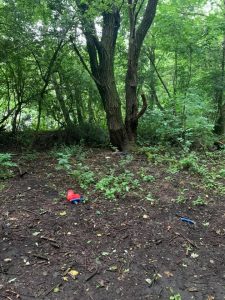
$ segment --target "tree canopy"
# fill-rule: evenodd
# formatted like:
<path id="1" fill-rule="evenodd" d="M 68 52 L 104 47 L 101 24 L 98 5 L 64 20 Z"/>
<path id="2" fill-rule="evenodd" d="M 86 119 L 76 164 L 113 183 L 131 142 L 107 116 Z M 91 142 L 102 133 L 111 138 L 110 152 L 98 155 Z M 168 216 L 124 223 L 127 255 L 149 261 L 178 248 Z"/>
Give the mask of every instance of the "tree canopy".
<path id="1" fill-rule="evenodd" d="M 99 143 L 103 140 L 103 132 L 108 132 L 109 140 L 112 145 L 123 150 L 133 147 L 137 142 L 156 143 L 160 141 L 178 143 L 211 143 L 215 136 L 223 136 L 225 132 L 224 68 L 225 64 L 225 2 L 221 0 L 214 1 L 206 0 L 161 0 L 130 0 L 126 1 L 50 0 L 6 0 L 0 2 L 0 128 L 15 135 L 22 131 L 65 130 L 71 134 L 80 131 L 80 139 L 95 135 Z"/>

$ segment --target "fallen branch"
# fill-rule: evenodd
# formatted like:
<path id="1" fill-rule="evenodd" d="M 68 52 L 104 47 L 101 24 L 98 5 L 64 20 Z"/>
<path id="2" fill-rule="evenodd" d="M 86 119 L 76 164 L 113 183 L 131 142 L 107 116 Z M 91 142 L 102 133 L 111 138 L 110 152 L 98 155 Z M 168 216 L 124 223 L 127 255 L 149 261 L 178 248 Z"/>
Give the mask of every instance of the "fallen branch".
<path id="1" fill-rule="evenodd" d="M 189 241 L 189 244 L 196 248 L 199 248 L 193 241 L 186 237 L 181 233 L 177 232 L 175 232 L 175 234 L 181 237 L 187 241 L 188 243 Z"/>
<path id="2" fill-rule="evenodd" d="M 99 269 L 96 269 L 92 274 L 85 279 L 86 282 L 92 279 L 95 275 L 99 274 Z"/>

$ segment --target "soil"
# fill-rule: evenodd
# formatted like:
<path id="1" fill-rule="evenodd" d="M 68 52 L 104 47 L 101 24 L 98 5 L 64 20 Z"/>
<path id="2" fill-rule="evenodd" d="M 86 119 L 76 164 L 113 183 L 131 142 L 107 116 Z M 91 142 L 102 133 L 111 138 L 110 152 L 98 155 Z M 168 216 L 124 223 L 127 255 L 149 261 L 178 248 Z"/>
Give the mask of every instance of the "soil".
<path id="1" fill-rule="evenodd" d="M 118 194 L 114 200 L 108 200 L 101 193 L 90 190 L 89 201 L 75 205 L 66 201 L 66 190 L 72 187 L 77 193 L 87 194 L 76 181 L 63 170 L 56 170 L 56 160 L 51 153 L 41 152 L 27 160 L 25 155 L 17 153 L 14 157 L 20 166 L 20 174 L 15 173 L 13 177 L 1 181 L 0 208 L 0 299 L 14 299 L 95 300 L 130 300 L 143 299 L 184 300 L 195 299 L 200 300 L 225 299 L 225 197 L 218 194 L 216 190 L 207 191 L 203 189 L 200 177 L 188 171 L 184 171 L 168 176 L 166 166 L 150 162 L 142 155 L 135 155 L 128 168 L 135 173 L 143 167 L 148 169 L 148 173 L 157 179 L 153 182 L 142 182 L 140 188 L 134 193 L 129 192 L 123 197 Z M 91 149 L 85 161 L 95 172 L 97 177 L 101 169 L 114 167 L 122 158 L 107 150 Z M 192 200 L 201 195 L 207 199 L 207 206 L 191 206 Z M 180 204 L 176 201 L 179 189 L 185 189 L 187 202 Z M 157 201 L 147 201 L 142 193 L 150 191 Z M 196 224 L 191 224 L 181 221 L 180 216 L 191 218 Z"/>

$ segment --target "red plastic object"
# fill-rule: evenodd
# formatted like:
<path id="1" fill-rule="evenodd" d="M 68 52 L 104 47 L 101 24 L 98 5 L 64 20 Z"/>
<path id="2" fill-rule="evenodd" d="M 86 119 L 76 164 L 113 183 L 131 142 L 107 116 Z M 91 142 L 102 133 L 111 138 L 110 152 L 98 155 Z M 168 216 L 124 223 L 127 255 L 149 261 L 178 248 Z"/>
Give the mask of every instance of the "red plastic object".
<path id="1" fill-rule="evenodd" d="M 71 189 L 69 189 L 67 193 L 67 200 L 70 201 L 77 199 L 80 199 L 81 197 L 81 195 L 79 194 L 75 194 L 73 190 Z"/>

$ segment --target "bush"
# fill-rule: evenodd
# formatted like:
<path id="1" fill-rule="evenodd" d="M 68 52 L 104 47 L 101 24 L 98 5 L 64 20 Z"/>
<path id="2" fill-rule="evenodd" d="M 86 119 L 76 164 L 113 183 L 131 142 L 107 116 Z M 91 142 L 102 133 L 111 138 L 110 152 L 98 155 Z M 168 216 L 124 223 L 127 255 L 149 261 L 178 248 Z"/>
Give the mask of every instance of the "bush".
<path id="1" fill-rule="evenodd" d="M 16 166 L 17 166 L 17 164 L 13 162 L 12 162 L 11 158 L 11 154 L 9 153 L 0 153 L 0 177 L 1 179 L 5 179 L 12 176 L 13 173 L 12 168 Z"/>
<path id="2" fill-rule="evenodd" d="M 199 147 L 210 146 L 214 143 L 213 129 L 214 127 L 212 115 L 213 110 L 210 103 L 205 100 L 205 95 L 198 95 L 198 91 L 194 90 L 190 90 L 185 97 L 184 95 L 177 96 L 176 101 L 176 112 L 172 111 L 171 109 L 165 108 L 165 112 L 158 109 L 148 110 L 140 121 L 138 131 L 140 141 L 146 141 L 152 144 L 164 143 L 169 143 L 176 146 L 189 147 Z"/>

